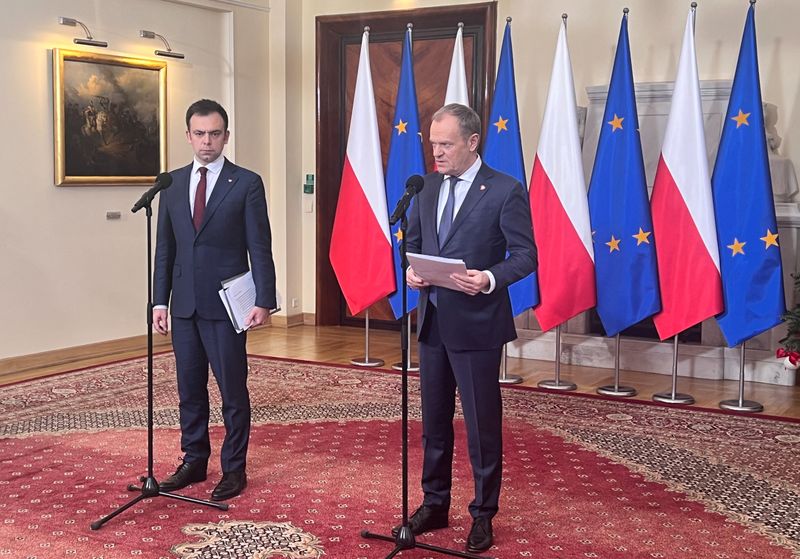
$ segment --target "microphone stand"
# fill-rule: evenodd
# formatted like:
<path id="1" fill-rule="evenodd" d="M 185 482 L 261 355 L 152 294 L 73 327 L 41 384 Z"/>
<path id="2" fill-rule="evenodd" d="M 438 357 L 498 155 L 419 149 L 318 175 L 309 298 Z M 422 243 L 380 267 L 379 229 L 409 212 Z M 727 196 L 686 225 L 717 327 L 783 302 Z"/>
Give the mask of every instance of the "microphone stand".
<path id="1" fill-rule="evenodd" d="M 401 401 L 402 463 L 402 525 L 394 537 L 370 532 L 366 530 L 361 531 L 361 537 L 368 539 L 377 539 L 394 543 L 395 547 L 384 559 L 391 559 L 403 551 L 418 548 L 456 557 L 471 559 L 491 559 L 490 557 L 471 554 L 423 543 L 417 542 L 409 525 L 408 486 L 408 392 L 409 336 L 409 315 L 407 307 L 407 285 L 403 281 L 402 292 L 401 345 L 402 382 Z M 400 229 L 401 233 L 400 250 L 402 269 L 406 270 L 408 265 L 406 253 L 406 242 L 407 220 L 406 212 L 403 210 Z"/>
<path id="2" fill-rule="evenodd" d="M 154 462 L 154 452 L 153 448 L 154 432 L 153 410 L 154 406 L 153 387 L 153 313 L 152 262 L 152 199 L 145 201 L 147 232 L 147 275 L 148 279 L 147 326 L 147 425 L 148 447 L 148 467 L 147 476 L 140 476 L 142 487 L 132 484 L 128 486 L 128 491 L 137 491 L 141 493 L 109 514 L 94 522 L 90 526 L 92 530 L 98 530 L 108 521 L 144 499 L 161 496 L 183 501 L 199 505 L 211 506 L 220 510 L 228 510 L 228 504 L 208 501 L 172 493 L 160 490 L 159 485 L 154 476 L 153 466 Z M 134 212 L 140 209 L 134 206 Z"/>

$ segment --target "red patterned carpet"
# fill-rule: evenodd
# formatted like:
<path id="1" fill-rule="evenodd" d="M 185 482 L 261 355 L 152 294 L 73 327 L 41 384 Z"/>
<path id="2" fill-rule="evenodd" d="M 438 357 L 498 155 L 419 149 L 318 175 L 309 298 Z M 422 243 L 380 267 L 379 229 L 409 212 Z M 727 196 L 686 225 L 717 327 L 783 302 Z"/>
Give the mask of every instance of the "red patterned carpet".
<path id="1" fill-rule="evenodd" d="M 125 487 L 146 470 L 145 361 L 129 361 L 0 388 L 0 517 L 3 521 L 0 558 L 302 558 L 369 559 L 386 557 L 392 545 L 358 536 L 363 528 L 385 534 L 400 518 L 400 378 L 398 374 L 252 357 L 251 389 L 254 417 L 247 490 L 224 512 L 163 498 L 145 500 L 96 531 L 89 530 L 90 523 L 131 499 Z M 511 388 L 503 390 L 506 415 L 504 492 L 495 525 L 495 546 L 487 555 L 499 558 L 800 558 L 800 484 L 796 468 L 800 454 L 800 424 L 795 423 Z M 180 459 L 173 358 L 166 354 L 156 359 L 156 474 L 169 474 Z M 465 453 L 463 426 L 459 424 L 455 489 L 450 528 L 421 537 L 421 541 L 462 550 L 470 522 L 466 506 L 472 496 L 471 477 Z M 417 383 L 411 378 L 411 508 L 419 503 L 420 438 Z M 185 494 L 207 499 L 219 475 L 219 464 L 212 459 L 208 481 L 185 489 Z M 434 554 L 411 549 L 399 557 L 422 559 Z M 215 444 L 221 437 L 220 416 L 213 417 Z"/>

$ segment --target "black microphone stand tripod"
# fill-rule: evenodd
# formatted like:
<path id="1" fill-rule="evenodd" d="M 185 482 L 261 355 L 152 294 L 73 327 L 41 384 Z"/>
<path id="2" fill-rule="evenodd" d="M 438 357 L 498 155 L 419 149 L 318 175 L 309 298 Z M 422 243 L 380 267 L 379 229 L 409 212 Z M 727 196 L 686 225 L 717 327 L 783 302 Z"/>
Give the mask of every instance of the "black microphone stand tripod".
<path id="1" fill-rule="evenodd" d="M 161 496 L 196 504 L 213 507 L 223 511 L 228 510 L 228 505 L 189 497 L 160 490 L 159 485 L 154 476 L 153 466 L 154 462 L 154 452 L 153 448 L 154 432 L 153 410 L 154 406 L 153 387 L 153 320 L 152 313 L 153 309 L 152 266 L 152 209 L 151 205 L 152 197 L 140 206 L 141 200 L 135 205 L 132 212 L 144 207 L 146 211 L 147 237 L 147 274 L 148 278 L 147 327 L 147 424 L 148 446 L 148 467 L 147 476 L 140 476 L 141 487 L 134 484 L 128 486 L 128 491 L 139 491 L 138 495 L 109 514 L 92 523 L 91 530 L 99 530 L 105 523 L 144 499 Z"/>
<path id="2" fill-rule="evenodd" d="M 394 543 L 395 547 L 384 559 L 390 559 L 406 550 L 418 548 L 460 558 L 471 559 L 491 559 L 490 557 L 471 554 L 423 543 L 417 541 L 409 525 L 408 486 L 408 353 L 409 343 L 408 336 L 409 316 L 407 305 L 407 285 L 403 280 L 402 293 L 401 342 L 402 386 L 401 410 L 402 454 L 402 524 L 395 536 L 382 535 L 363 530 L 361 536 L 368 539 L 377 539 Z M 408 266 L 406 251 L 406 239 L 407 221 L 406 212 L 402 211 L 400 231 L 401 231 L 400 250 L 402 269 L 406 270 Z"/>

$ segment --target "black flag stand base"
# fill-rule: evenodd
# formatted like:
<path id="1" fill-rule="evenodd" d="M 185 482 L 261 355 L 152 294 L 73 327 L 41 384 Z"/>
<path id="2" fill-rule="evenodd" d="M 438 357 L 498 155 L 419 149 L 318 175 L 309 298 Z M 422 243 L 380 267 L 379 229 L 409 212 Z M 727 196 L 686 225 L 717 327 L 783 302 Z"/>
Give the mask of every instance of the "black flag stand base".
<path id="1" fill-rule="evenodd" d="M 385 558 L 390 559 L 404 551 L 417 548 L 446 555 L 468 559 L 491 559 L 490 557 L 471 554 L 417 542 L 409 526 L 408 501 L 408 375 L 410 356 L 409 349 L 409 316 L 407 308 L 407 287 L 404 282 L 402 294 L 402 308 L 401 337 L 402 373 L 401 408 L 402 420 L 401 424 L 402 450 L 402 524 L 399 529 L 396 536 L 391 536 L 362 531 L 360 536 L 366 539 L 376 539 L 396 544 L 394 548 Z M 402 269 L 406 269 L 408 265 L 406 254 L 406 240 L 407 218 L 403 212 L 401 223 L 401 239 L 400 250 Z"/>
<path id="2" fill-rule="evenodd" d="M 141 493 L 109 514 L 90 524 L 91 530 L 98 530 L 107 522 L 134 505 L 145 499 L 161 496 L 196 504 L 213 507 L 223 511 L 228 509 L 228 505 L 184 496 L 160 490 L 158 483 L 154 476 L 154 439 L 153 356 L 153 331 L 152 271 L 152 238 L 151 227 L 152 215 L 151 200 L 146 201 L 142 207 L 146 208 L 147 224 L 147 272 L 148 276 L 147 333 L 147 419 L 148 471 L 147 475 L 140 477 L 141 487 L 132 484 L 128 486 L 128 491 L 139 491 Z"/>

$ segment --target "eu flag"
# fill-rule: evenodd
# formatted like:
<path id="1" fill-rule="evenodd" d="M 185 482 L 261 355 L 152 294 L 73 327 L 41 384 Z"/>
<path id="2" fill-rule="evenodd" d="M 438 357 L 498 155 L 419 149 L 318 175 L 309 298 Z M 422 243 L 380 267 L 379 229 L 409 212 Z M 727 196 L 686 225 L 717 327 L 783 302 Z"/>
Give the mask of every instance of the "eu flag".
<path id="1" fill-rule="evenodd" d="M 605 110 L 589 188 L 590 219 L 593 233 L 597 292 L 597 311 L 607 335 L 612 336 L 659 311 L 661 307 L 652 223 L 647 191 L 634 89 L 626 15 L 623 16 Z"/>
<path id="2" fill-rule="evenodd" d="M 769 168 L 760 89 L 753 4 L 747 14 L 736 71 L 712 179 L 712 185 L 725 310 L 716 318 L 729 346 L 733 347 L 780 323 L 785 307 L 781 259 Z"/>
<path id="3" fill-rule="evenodd" d="M 419 118 L 412 57 L 411 29 L 407 29 L 402 49 L 401 68 L 385 181 L 386 187 L 387 206 L 390 210 L 394 208 L 404 192 L 407 179 L 414 174 L 425 175 L 425 170 L 422 140 Z M 392 228 L 394 265 L 397 290 L 388 298 L 396 319 L 402 316 L 402 290 L 405 285 L 405 275 L 400 256 L 400 243 L 402 235 L 399 222 Z M 409 312 L 417 306 L 418 292 L 409 289 L 407 303 Z"/>
<path id="4" fill-rule="evenodd" d="M 494 94 L 489 125 L 485 137 L 483 159 L 488 165 L 517 179 L 525 187 L 526 177 L 521 141 L 516 93 L 510 23 L 506 23 Z M 514 317 L 539 303 L 539 297 L 537 275 L 533 273 L 509 286 L 512 309 Z"/>

